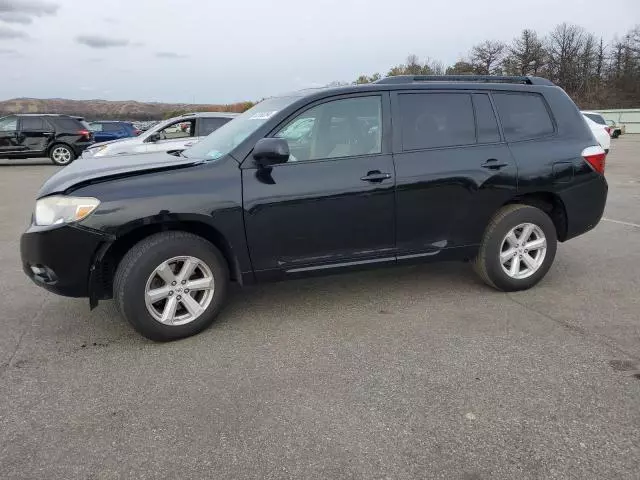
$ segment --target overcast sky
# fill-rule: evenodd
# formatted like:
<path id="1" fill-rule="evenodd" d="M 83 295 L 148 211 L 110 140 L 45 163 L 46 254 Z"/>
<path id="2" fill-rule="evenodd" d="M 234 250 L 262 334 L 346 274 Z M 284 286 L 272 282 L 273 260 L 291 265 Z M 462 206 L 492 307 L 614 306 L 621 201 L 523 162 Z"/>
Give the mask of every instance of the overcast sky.
<path id="1" fill-rule="evenodd" d="M 640 0 L 543 0 L 527 1 L 505 0 L 466 0 L 444 1 L 414 0 L 123 0 L 0 0 L 0 99 L 19 97 L 127 100 L 212 103 L 253 100 L 289 90 L 326 84 L 332 81 L 353 81 L 360 73 L 386 72 L 390 66 L 403 62 L 409 52 L 450 63 L 465 55 L 474 43 L 487 39 L 509 41 L 526 27 L 544 34 L 563 21 L 578 24 L 608 41 L 640 22 Z"/>

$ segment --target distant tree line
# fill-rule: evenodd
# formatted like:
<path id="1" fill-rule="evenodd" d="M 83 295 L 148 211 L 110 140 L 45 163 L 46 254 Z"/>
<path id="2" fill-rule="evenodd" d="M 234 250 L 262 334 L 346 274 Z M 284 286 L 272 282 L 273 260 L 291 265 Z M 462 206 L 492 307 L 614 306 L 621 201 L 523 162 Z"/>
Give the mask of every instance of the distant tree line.
<path id="1" fill-rule="evenodd" d="M 406 75 L 533 75 L 547 78 L 563 88 L 581 108 L 623 108 L 640 107 L 640 25 L 635 26 L 621 38 L 616 38 L 608 42 L 576 25 L 564 23 L 557 26 L 546 36 L 542 37 L 532 30 L 526 29 L 509 43 L 492 40 L 487 40 L 473 46 L 466 57 L 447 67 L 440 62 L 429 59 L 422 61 L 415 55 L 409 55 L 405 63 L 391 68 L 385 76 Z M 379 72 L 372 75 L 360 75 L 353 83 L 358 84 L 369 83 L 383 78 Z"/>

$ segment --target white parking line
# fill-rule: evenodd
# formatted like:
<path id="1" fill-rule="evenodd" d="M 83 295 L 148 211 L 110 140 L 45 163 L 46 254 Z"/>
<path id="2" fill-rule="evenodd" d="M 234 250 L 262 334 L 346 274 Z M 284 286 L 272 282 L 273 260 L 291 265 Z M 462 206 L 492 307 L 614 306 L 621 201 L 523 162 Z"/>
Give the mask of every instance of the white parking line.
<path id="1" fill-rule="evenodd" d="M 640 224 L 639 224 L 628 222 L 617 220 L 607 218 L 603 218 L 604 221 L 606 221 L 610 222 L 624 225 L 629 226 L 640 228 Z"/>

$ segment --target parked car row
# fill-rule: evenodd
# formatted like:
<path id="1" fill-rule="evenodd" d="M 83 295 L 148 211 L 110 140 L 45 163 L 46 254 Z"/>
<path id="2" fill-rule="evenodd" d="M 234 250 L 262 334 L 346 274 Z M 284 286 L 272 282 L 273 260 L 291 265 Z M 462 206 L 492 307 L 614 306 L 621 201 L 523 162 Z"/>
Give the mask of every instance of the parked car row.
<path id="1" fill-rule="evenodd" d="M 153 340 L 169 340 L 193 335 L 210 325 L 223 307 L 231 280 L 241 285 L 370 267 L 447 260 L 470 261 L 483 281 L 501 291 L 525 290 L 539 283 L 554 262 L 557 245 L 594 228 L 603 216 L 608 187 L 604 175 L 606 154 L 568 94 L 548 80 L 533 77 L 443 76 L 403 76 L 387 78 L 373 84 L 307 91 L 266 99 L 176 156 L 161 152 L 140 155 L 114 155 L 104 161 L 80 160 L 54 174 L 38 192 L 31 226 L 21 239 L 23 270 L 38 286 L 65 296 L 88 297 L 91 308 L 100 300 L 114 298 L 118 309 L 137 331 Z M 189 124 L 190 139 L 204 133 L 202 123 L 213 118 L 201 114 L 173 119 L 140 136 L 119 142 L 167 142 L 176 125 Z M 110 143 L 99 148 L 119 149 L 118 143 Z"/>
<path id="2" fill-rule="evenodd" d="M 117 121 L 95 121 L 88 123 L 81 117 L 53 114 L 17 114 L 0 118 L 0 158 L 17 159 L 40 157 L 49 157 L 55 165 L 66 166 L 78 157 L 99 157 L 129 153 L 143 153 L 161 151 L 180 150 L 192 145 L 232 119 L 238 114 L 221 112 L 206 112 L 188 114 L 161 122 L 144 132 L 134 126 L 131 122 Z"/>

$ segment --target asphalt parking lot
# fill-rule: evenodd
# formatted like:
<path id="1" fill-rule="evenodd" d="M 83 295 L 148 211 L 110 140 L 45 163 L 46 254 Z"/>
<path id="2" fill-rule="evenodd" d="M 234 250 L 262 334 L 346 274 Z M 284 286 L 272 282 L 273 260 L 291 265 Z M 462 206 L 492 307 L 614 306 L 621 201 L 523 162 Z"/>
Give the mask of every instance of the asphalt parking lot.
<path id="1" fill-rule="evenodd" d="M 218 478 L 452 478 L 475 479 L 516 478 L 638 479 L 640 466 L 640 136 L 615 139 L 606 165 L 610 189 L 605 218 L 595 230 L 559 247 L 554 267 L 535 290 L 513 294 L 496 293 L 483 285 L 466 264 L 421 265 L 253 287 L 233 292 L 228 306 L 214 326 L 198 336 L 168 344 L 155 344 L 139 336 L 116 314 L 113 302 L 103 302 L 91 313 L 86 300 L 57 297 L 33 286 L 20 269 L 18 242 L 29 218 L 36 190 L 57 168 L 45 161 L 0 162 L 0 284 L 2 327 L 0 338 L 0 477 L 13 479 Z"/>

